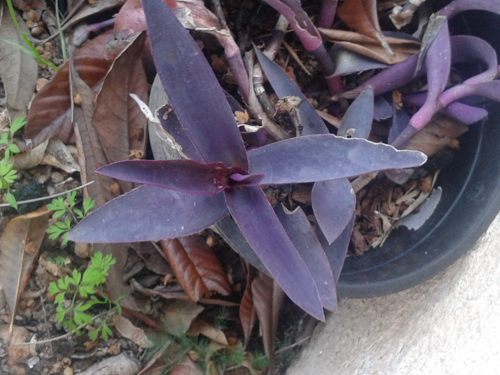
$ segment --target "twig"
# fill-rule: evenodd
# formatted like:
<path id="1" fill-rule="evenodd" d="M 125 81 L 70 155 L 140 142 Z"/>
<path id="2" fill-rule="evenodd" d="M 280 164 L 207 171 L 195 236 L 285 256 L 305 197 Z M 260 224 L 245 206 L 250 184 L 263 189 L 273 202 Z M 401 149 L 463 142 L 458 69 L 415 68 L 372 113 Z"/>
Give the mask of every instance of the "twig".
<path id="1" fill-rule="evenodd" d="M 290 45 L 284 41 L 282 43 L 290 54 L 294 59 L 307 75 L 312 76 L 312 73 L 307 70 L 307 69 L 298 56 Z"/>
<path id="2" fill-rule="evenodd" d="M 284 347 L 276 351 L 274 354 L 277 354 L 285 351 L 302 344 L 303 343 L 308 340 L 309 340 L 311 336 L 307 336 L 291 345 Z"/>
<path id="3" fill-rule="evenodd" d="M 87 183 L 73 189 L 69 190 L 59 193 L 51 195 L 45 197 L 41 197 L 28 200 L 20 201 L 17 202 L 18 205 L 31 203 L 45 200 L 50 199 L 67 194 L 69 192 L 75 190 L 79 190 L 93 183 L 95 181 L 91 181 Z M 1 205 L 0 203 L 0 208 L 5 207 L 10 207 L 10 204 L 6 203 L 2 203 Z"/>
<path id="4" fill-rule="evenodd" d="M 33 345 L 49 343 L 55 341 L 63 339 L 73 334 L 78 330 L 82 329 L 89 325 L 89 323 L 84 323 L 73 330 L 63 335 L 49 339 L 35 342 L 31 342 L 13 343 L 8 345 L 11 346 L 16 346 Z M 106 311 L 97 315 L 92 318 L 92 322 L 98 318 L 105 315 L 110 313 L 110 311 Z"/>
<path id="5" fill-rule="evenodd" d="M 222 7 L 221 5 L 220 0 L 212 0 L 213 6 L 214 6 L 215 14 L 216 14 L 223 29 L 228 29 L 228 28 Z"/>

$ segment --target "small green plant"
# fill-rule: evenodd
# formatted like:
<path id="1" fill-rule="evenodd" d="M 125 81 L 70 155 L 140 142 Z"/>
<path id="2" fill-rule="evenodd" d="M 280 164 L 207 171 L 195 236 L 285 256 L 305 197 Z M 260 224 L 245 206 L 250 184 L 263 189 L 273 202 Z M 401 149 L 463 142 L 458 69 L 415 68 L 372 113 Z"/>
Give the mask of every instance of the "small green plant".
<path id="1" fill-rule="evenodd" d="M 49 66 L 51 68 L 56 71 L 59 69 L 55 64 L 50 61 L 45 60 L 37 50 L 26 34 L 20 29 L 11 0 L 7 0 L 7 3 L 11 17 L 17 30 L 26 43 L 29 47 L 29 48 L 9 40 L 4 39 L 2 40 L 17 47 L 25 53 L 34 59 L 37 63 Z"/>
<path id="2" fill-rule="evenodd" d="M 20 151 L 17 145 L 13 143 L 14 136 L 15 132 L 22 128 L 26 124 L 25 117 L 18 117 L 13 120 L 10 127 L 10 130 L 0 134 L 0 144 L 6 145 L 3 158 L 0 162 L 0 189 L 7 190 L 6 197 L 7 202 L 17 210 L 17 203 L 16 199 L 10 191 L 10 187 L 13 183 L 17 175 L 17 171 L 13 168 L 13 164 L 11 160 L 12 155 L 20 152 Z"/>
<path id="3" fill-rule="evenodd" d="M 56 319 L 71 332 L 81 334 L 81 326 L 85 324 L 92 324 L 94 318 L 86 312 L 94 305 L 103 304 L 108 305 L 108 318 L 114 310 L 121 314 L 121 308 L 116 301 L 112 301 L 101 293 L 99 297 L 96 294 L 96 287 L 100 287 L 105 283 L 110 266 L 114 264 L 116 260 L 110 255 L 103 257 L 102 252 L 97 252 L 91 258 L 91 264 L 83 274 L 79 271 L 75 269 L 72 274 L 60 279 L 56 282 L 50 282 L 49 291 L 56 296 L 55 301 L 57 305 L 57 310 Z M 94 341 L 100 336 L 105 340 L 113 333 L 106 323 L 107 319 L 103 319 L 99 326 L 89 333 L 90 338 Z"/>
<path id="4" fill-rule="evenodd" d="M 49 227 L 46 232 L 50 234 L 49 238 L 56 239 L 62 235 L 62 243 L 66 244 L 68 241 L 66 237 L 67 233 L 72 229 L 73 224 L 87 216 L 92 208 L 94 207 L 95 203 L 89 196 L 83 202 L 83 212 L 81 209 L 75 208 L 76 204 L 76 190 L 72 191 L 68 192 L 66 199 L 60 197 L 53 199 L 51 203 L 47 206 L 49 210 L 55 210 L 54 217 L 61 218 L 65 215 L 64 220 L 59 221 Z"/>

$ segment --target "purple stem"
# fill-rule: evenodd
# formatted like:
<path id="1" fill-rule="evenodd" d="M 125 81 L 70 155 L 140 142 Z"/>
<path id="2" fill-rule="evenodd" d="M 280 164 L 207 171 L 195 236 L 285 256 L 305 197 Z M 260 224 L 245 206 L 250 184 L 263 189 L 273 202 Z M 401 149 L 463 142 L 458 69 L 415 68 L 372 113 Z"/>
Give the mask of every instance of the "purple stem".
<path id="1" fill-rule="evenodd" d="M 316 21 L 316 26 L 319 27 L 326 28 L 330 29 L 332 27 L 336 12 L 338 0 L 322 0 L 321 8 Z"/>
<path id="2" fill-rule="evenodd" d="M 495 13 L 500 14 L 500 2 L 496 0 L 454 0 L 448 5 L 439 11 L 437 15 L 442 15 L 450 18 L 460 12 L 467 10 L 483 10 Z"/>

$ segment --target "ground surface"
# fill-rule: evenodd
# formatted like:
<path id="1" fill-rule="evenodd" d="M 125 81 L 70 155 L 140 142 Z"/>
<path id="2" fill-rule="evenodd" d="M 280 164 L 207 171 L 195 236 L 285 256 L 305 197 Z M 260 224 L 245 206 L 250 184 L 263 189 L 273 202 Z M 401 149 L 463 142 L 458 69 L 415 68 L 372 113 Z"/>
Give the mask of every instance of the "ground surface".
<path id="1" fill-rule="evenodd" d="M 447 270 L 421 285 L 393 295 L 376 298 L 340 301 L 337 313 L 331 315 L 327 322 L 318 326 L 309 345 L 289 371 L 287 375 L 332 375 L 415 375 L 419 374 L 446 375 L 498 374 L 500 370 L 500 272 L 500 215 L 494 221 L 487 232 L 465 256 Z"/>

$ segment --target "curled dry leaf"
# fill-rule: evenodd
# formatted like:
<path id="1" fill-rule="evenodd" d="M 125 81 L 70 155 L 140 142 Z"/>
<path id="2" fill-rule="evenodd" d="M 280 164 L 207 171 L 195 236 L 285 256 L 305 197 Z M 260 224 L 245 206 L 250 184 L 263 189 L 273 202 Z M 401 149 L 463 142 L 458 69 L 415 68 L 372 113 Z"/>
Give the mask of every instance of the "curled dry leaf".
<path id="1" fill-rule="evenodd" d="M 16 154 L 12 155 L 11 160 L 13 161 L 12 168 L 16 170 L 20 170 L 29 169 L 41 164 L 44 158 L 46 150 L 48 146 L 49 140 L 45 141 L 34 148 L 30 150 Z"/>
<path id="2" fill-rule="evenodd" d="M 59 139 L 50 139 L 44 156 L 41 163 L 44 164 L 50 165 L 63 170 L 68 173 L 80 172 L 80 166 L 76 162 L 67 146 Z"/>
<path id="3" fill-rule="evenodd" d="M 36 83 L 38 71 L 38 64 L 17 46 L 7 42 L 8 41 L 18 44 L 24 47 L 28 48 L 25 42 L 15 26 L 9 11 L 5 2 L 0 5 L 0 75 L 5 91 L 7 103 L 11 118 L 19 116 L 25 115 L 28 104 L 31 99 Z M 18 17 L 18 26 L 25 32 L 29 34 L 26 24 Z"/>
<path id="4" fill-rule="evenodd" d="M 65 115 L 71 104 L 69 73 L 69 61 L 66 61 L 56 73 L 50 82 L 43 86 L 34 99 L 28 113 L 28 122 L 25 127 L 25 137 L 33 139 L 34 146 L 52 137 L 56 137 L 67 143 L 71 135 L 71 128 L 69 116 Z M 126 45 L 122 44 L 113 48 L 110 43 L 114 40 L 113 32 L 109 31 L 100 35 L 84 44 L 75 54 L 75 66 L 78 73 L 88 86 L 93 87 L 103 79 L 114 60 Z"/>
<path id="5" fill-rule="evenodd" d="M 189 334 L 197 335 L 200 334 L 214 341 L 219 344 L 226 346 L 229 345 L 226 337 L 223 331 L 209 324 L 205 320 L 197 319 L 192 322 Z"/>
<path id="6" fill-rule="evenodd" d="M 239 314 L 241 324 L 243 329 L 245 340 L 245 345 L 248 344 L 250 337 L 252 329 L 255 323 L 257 317 L 253 302 L 253 298 L 251 285 L 251 281 L 247 281 L 247 287 L 243 295 L 240 303 Z"/>
<path id="7" fill-rule="evenodd" d="M 447 145 L 453 146 L 453 140 L 467 131 L 468 127 L 457 120 L 442 114 L 438 114 L 422 129 L 411 138 L 407 144 L 406 149 L 413 150 L 417 150 L 422 152 L 429 156 L 434 154 Z"/>
<path id="8" fill-rule="evenodd" d="M 188 330 L 192 322 L 204 309 L 204 308 L 191 301 L 178 300 L 174 300 L 167 303 L 163 310 L 162 319 L 163 326 L 166 331 L 171 334 L 177 336 L 185 334 Z"/>
<path id="9" fill-rule="evenodd" d="M 382 33 L 379 25 L 376 4 L 376 0 L 345 0 L 337 9 L 337 15 L 350 27 L 360 33 L 377 40 L 383 48 L 389 58 L 392 58 L 394 53 Z"/>
<path id="10" fill-rule="evenodd" d="M 38 255 L 43 241 L 48 224 L 48 219 L 51 212 L 44 207 L 31 213 L 16 217 L 7 224 L 0 238 L 0 282 L 3 286 L 10 311 L 11 325 L 12 326 L 18 299 L 22 293 Z"/>
<path id="11" fill-rule="evenodd" d="M 161 246 L 174 272 L 179 283 L 190 298 L 194 301 L 198 301 L 211 290 L 227 296 L 231 290 L 230 285 L 225 272 L 216 255 L 201 236 L 192 235 L 175 239 L 166 239 L 160 241 Z"/>
<path id="12" fill-rule="evenodd" d="M 122 336 L 131 340 L 138 345 L 143 348 L 149 348 L 153 346 L 153 343 L 149 339 L 146 334 L 143 330 L 133 325 L 131 321 L 120 315 L 116 314 L 112 316 L 115 327 Z"/>
<path id="13" fill-rule="evenodd" d="M 345 48 L 386 64 L 393 64 L 404 60 L 410 56 L 418 52 L 420 47 L 420 42 L 416 40 L 403 39 L 392 37 L 386 37 L 387 42 L 395 54 L 390 58 L 378 42 L 371 38 L 356 32 L 334 29 L 324 29 L 320 28 L 319 30 L 322 35 L 332 42 L 340 45 Z"/>

